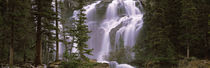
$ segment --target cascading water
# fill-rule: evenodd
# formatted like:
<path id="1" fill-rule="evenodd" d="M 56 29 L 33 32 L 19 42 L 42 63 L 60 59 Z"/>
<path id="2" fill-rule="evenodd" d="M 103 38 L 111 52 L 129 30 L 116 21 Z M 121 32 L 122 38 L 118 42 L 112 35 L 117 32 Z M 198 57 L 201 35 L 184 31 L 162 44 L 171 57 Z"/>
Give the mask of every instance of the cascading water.
<path id="1" fill-rule="evenodd" d="M 143 14 L 137 6 L 136 4 L 137 2 L 133 0 L 114 0 L 111 2 L 97 1 L 97 2 L 90 5 L 85 6 L 84 8 L 86 9 L 87 23 L 89 30 L 93 31 L 88 35 L 91 37 L 88 41 L 87 43 L 89 46 L 89 48 L 93 48 L 93 56 L 89 56 L 89 58 L 94 59 L 95 59 L 99 62 L 109 62 L 104 59 L 104 56 L 107 56 L 112 49 L 118 49 L 116 47 L 119 45 L 121 37 L 124 42 L 124 47 L 128 47 L 126 46 L 132 47 L 135 45 L 136 37 L 141 27 L 143 22 L 142 21 Z M 134 68 L 131 66 L 126 64 L 122 64 L 114 63 L 115 67 L 112 68 Z M 110 39 L 111 33 L 113 29 L 118 29 L 115 31 L 114 44 L 111 44 Z M 73 17 L 78 17 L 76 16 L 78 12 L 79 11 L 75 11 Z M 110 62 L 111 65 L 113 65 L 113 63 Z M 114 48 L 110 48 L 113 46 Z M 108 4 L 108 5 L 105 4 L 109 3 Z M 105 8 L 103 7 L 106 6 Z"/>

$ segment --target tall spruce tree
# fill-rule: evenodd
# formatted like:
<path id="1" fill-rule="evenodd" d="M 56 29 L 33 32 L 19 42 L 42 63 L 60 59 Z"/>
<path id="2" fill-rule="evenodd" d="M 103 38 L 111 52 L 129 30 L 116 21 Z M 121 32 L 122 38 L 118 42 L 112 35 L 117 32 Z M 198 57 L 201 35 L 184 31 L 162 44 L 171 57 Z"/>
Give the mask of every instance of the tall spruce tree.
<path id="1" fill-rule="evenodd" d="M 209 1 L 207 0 L 200 0 L 202 1 L 194 0 L 187 0 L 189 1 L 183 0 L 169 0 L 165 1 L 161 0 L 158 1 L 154 0 L 146 0 L 144 4 L 144 8 L 145 12 L 144 17 L 144 25 L 140 31 L 138 41 L 135 47 L 135 51 L 136 55 L 135 54 L 137 64 L 141 64 L 146 62 L 148 61 L 152 61 L 154 60 L 159 62 L 157 63 L 161 63 L 161 60 L 168 61 L 174 61 L 170 59 L 179 59 L 183 58 L 187 55 L 188 59 L 191 56 L 202 59 L 207 58 L 210 56 L 206 53 L 209 51 L 208 30 L 208 20 L 209 8 Z"/>
<path id="2" fill-rule="evenodd" d="M 139 39 L 136 46 L 135 45 L 136 59 L 139 60 L 135 62 L 138 64 L 145 63 L 145 64 L 150 63 L 159 63 L 157 62 L 163 63 L 160 65 L 164 65 L 164 64 L 169 62 L 173 60 L 174 54 L 174 47 L 169 37 L 169 33 L 171 28 L 172 28 L 171 24 L 168 23 L 168 17 L 169 19 L 173 16 L 168 16 L 166 15 L 173 11 L 168 9 L 169 8 L 174 6 L 170 6 L 170 4 L 169 4 L 171 0 L 167 1 L 163 0 L 155 1 L 157 0 L 147 0 L 146 2 L 145 9 L 144 22 L 144 26 L 143 26 L 139 36 Z M 138 62 L 141 61 L 143 62 Z"/>
<path id="3" fill-rule="evenodd" d="M 22 0 L 18 1 L 6 0 L 2 0 L 3 4 L 1 4 L 1 16 L 3 16 L 5 17 L 0 20 L 2 21 L 1 24 L 2 27 L 0 29 L 2 30 L 0 35 L 3 47 L 2 47 L 3 49 L 4 47 L 3 52 L 7 52 L 7 47 L 6 49 L 5 46 L 10 45 L 9 50 L 9 63 L 11 67 L 14 63 L 13 61 L 18 59 L 14 58 L 16 57 L 20 57 L 20 55 L 18 55 L 21 51 L 20 52 L 19 47 L 25 47 L 20 44 L 21 42 L 19 41 L 22 41 L 26 39 L 26 35 L 28 30 L 26 29 L 31 29 L 28 27 L 29 23 L 28 25 L 29 19 L 28 21 L 30 14 L 28 13 L 30 13 L 29 9 L 30 5 L 29 6 L 30 2 L 27 0 L 28 1 Z M 27 39 L 26 42 L 28 42 Z M 4 56 L 3 53 L 2 56 Z M 10 42 L 5 42 L 8 41 Z M 17 51 L 14 51 L 15 50 Z"/>
<path id="4" fill-rule="evenodd" d="M 187 0 L 189 1 L 183 0 L 181 1 L 182 5 L 182 13 L 180 23 L 180 27 L 183 28 L 183 32 L 181 33 L 183 33 L 181 37 L 183 40 L 184 38 L 183 43 L 184 41 L 183 45 L 187 45 L 186 46 L 187 53 L 186 51 L 187 56 L 186 54 L 187 58 L 191 57 L 190 56 L 190 46 L 192 46 L 192 43 L 196 36 L 195 35 L 195 30 L 197 22 L 197 18 L 196 14 L 197 16 L 196 8 L 192 0 Z"/>
<path id="5" fill-rule="evenodd" d="M 59 60 L 59 31 L 58 20 L 57 18 L 56 20 L 56 60 Z M 56 17 L 58 18 L 58 2 L 59 1 L 55 0 L 55 6 L 56 10 L 55 8 L 56 13 Z"/>
<path id="6" fill-rule="evenodd" d="M 11 32 L 10 39 L 11 40 L 10 43 L 11 43 L 10 46 L 10 51 L 9 49 L 10 53 L 9 58 L 9 62 L 10 68 L 13 64 L 13 59 L 14 55 L 13 57 L 14 53 L 14 31 L 15 27 L 14 29 L 15 25 L 14 27 L 15 23 L 15 19 L 14 21 L 15 14 L 11 14 L 14 12 L 16 3 L 18 1 L 14 1 L 10 0 L 8 2 L 8 18 L 9 18 L 13 19 L 7 22 L 11 24 L 9 25 L 10 27 Z"/>
<path id="7" fill-rule="evenodd" d="M 53 30 L 57 29 L 53 26 L 53 21 L 58 18 L 55 17 L 55 12 L 53 10 L 52 0 L 35 0 L 35 5 L 33 5 L 37 7 L 34 7 L 35 20 L 36 26 L 36 49 L 35 60 L 35 64 L 36 66 L 42 64 L 42 46 L 43 48 L 42 44 L 43 38 L 42 39 L 44 33 L 45 34 L 49 37 L 47 38 L 50 38 L 51 37 L 53 33 L 52 34 L 52 30 Z M 47 39 L 49 40 L 51 39 Z"/>
<path id="8" fill-rule="evenodd" d="M 7 9 L 7 4 L 8 4 L 6 0 L 1 0 L 0 3 L 0 40 L 1 42 L 0 43 L 1 47 L 0 45 L 1 49 L 0 51 L 1 57 L 0 58 L 1 61 L 0 62 L 2 62 L 4 61 L 2 60 L 6 58 L 7 60 L 7 57 L 8 59 L 7 54 L 4 53 L 8 53 L 7 48 L 8 48 L 6 44 L 6 41 L 9 41 L 5 39 L 8 39 L 6 38 L 7 34 L 6 35 L 7 30 L 4 28 L 8 27 L 6 25 L 5 18 L 6 20 L 6 14 L 8 7 Z"/>
<path id="9" fill-rule="evenodd" d="M 78 20 L 76 20 L 76 24 L 75 22 L 76 26 L 75 35 L 76 33 L 75 37 L 76 37 L 77 48 L 79 52 L 79 58 L 82 60 L 88 60 L 88 58 L 84 55 L 86 54 L 90 55 L 92 50 L 91 49 L 87 49 L 88 47 L 88 45 L 86 43 L 90 37 L 89 38 L 88 33 L 90 33 L 89 29 L 88 31 L 88 27 L 85 23 L 87 22 L 85 21 L 86 19 L 85 15 L 87 14 L 84 14 L 85 9 L 83 8 L 84 4 L 84 1 L 83 0 L 79 0 L 80 6 L 79 4 L 79 9 Z"/>

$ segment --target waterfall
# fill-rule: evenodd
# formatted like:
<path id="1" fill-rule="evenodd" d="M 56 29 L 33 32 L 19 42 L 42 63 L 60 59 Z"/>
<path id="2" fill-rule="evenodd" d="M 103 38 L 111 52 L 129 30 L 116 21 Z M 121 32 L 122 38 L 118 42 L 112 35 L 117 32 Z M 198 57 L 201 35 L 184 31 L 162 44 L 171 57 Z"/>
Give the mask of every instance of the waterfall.
<path id="1" fill-rule="evenodd" d="M 87 20 L 86 20 L 89 30 L 93 31 L 88 35 L 91 37 L 88 41 L 87 43 L 89 47 L 94 49 L 92 53 L 93 53 L 93 56 L 87 56 L 92 59 L 96 59 L 99 62 L 109 62 L 104 59 L 104 56 L 108 56 L 110 51 L 114 49 L 118 49 L 115 47 L 118 47 L 122 38 L 124 46 L 124 47 L 128 47 L 126 46 L 132 47 L 134 46 L 136 42 L 136 38 L 140 29 L 141 29 L 143 22 L 142 20 L 143 14 L 140 10 L 136 3 L 140 3 L 133 0 L 113 0 L 112 2 L 98 1 L 92 4 L 85 6 L 86 12 L 85 12 L 87 15 L 86 14 Z M 126 64 L 122 64 L 114 63 L 116 64 L 116 68 L 134 68 L 131 66 Z M 74 11 L 74 15 L 73 18 L 77 16 L 78 11 Z M 111 43 L 111 39 L 114 39 L 114 44 Z M 114 31 L 114 35 L 110 33 Z M 113 36 L 115 37 L 110 37 Z M 135 54 L 130 54 L 133 55 Z"/>

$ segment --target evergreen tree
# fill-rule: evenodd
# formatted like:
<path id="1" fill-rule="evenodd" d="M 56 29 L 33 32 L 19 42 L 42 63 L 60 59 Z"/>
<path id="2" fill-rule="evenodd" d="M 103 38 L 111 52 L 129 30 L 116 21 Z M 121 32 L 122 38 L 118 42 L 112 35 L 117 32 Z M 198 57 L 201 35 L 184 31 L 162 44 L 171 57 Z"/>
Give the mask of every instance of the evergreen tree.
<path id="1" fill-rule="evenodd" d="M 209 1 L 207 0 L 200 0 L 202 1 L 194 0 L 187 1 L 185 0 L 169 0 L 165 1 L 161 0 L 160 1 L 152 0 L 146 0 L 145 3 L 144 8 L 145 12 L 144 17 L 144 25 L 141 30 L 139 34 L 138 42 L 135 46 L 135 54 L 136 59 L 135 64 L 140 64 L 148 62 L 156 63 L 162 63 L 162 61 L 166 62 L 168 61 L 173 63 L 174 59 L 180 59 L 187 55 L 188 59 L 191 56 L 202 59 L 207 58 L 210 56 L 206 53 L 209 51 L 209 46 L 208 27 L 208 20 L 209 8 Z"/>
<path id="2" fill-rule="evenodd" d="M 56 60 L 59 60 L 59 30 L 58 23 L 58 19 L 56 19 Z M 56 17 L 58 17 L 58 2 L 59 1 L 55 0 L 55 4 L 56 12 Z"/>
<path id="3" fill-rule="evenodd" d="M 168 23 L 168 17 L 169 19 L 173 16 L 166 16 L 173 10 L 169 10 L 167 9 L 174 6 L 170 6 L 170 4 L 171 0 L 169 1 L 159 0 L 161 1 L 151 0 L 147 0 L 146 3 L 147 3 L 145 6 L 145 12 L 146 12 L 144 16 L 144 25 L 142 28 L 137 45 L 135 46 L 136 58 L 139 61 L 136 61 L 137 64 L 146 63 L 144 64 L 151 63 L 163 63 L 160 65 L 163 65 L 173 60 L 174 56 L 174 47 L 169 37 L 169 33 L 171 28 L 172 28 L 171 24 Z M 140 62 L 141 61 L 143 62 Z"/>
<path id="4" fill-rule="evenodd" d="M 0 54 L 1 54 L 0 61 L 1 59 L 0 63 L 3 62 L 3 58 L 6 59 L 9 57 L 5 57 L 8 55 L 4 53 L 8 53 L 9 52 L 4 49 L 8 49 L 7 48 L 5 44 L 6 39 L 5 34 L 5 26 L 6 28 L 5 24 L 4 20 L 5 22 L 4 18 L 5 20 L 5 14 L 6 10 L 5 7 L 6 9 L 6 4 L 7 4 L 5 0 L 1 0 L 0 3 L 0 49 L 1 47 Z"/>
<path id="5" fill-rule="evenodd" d="M 79 0 L 80 6 L 79 4 L 79 9 L 78 20 L 76 20 L 76 24 L 75 22 L 76 26 L 75 35 L 76 33 L 75 37 L 76 37 L 77 48 L 79 52 L 79 58 L 83 60 L 88 60 L 88 58 L 84 55 L 86 54 L 90 55 L 92 50 L 91 49 L 87 49 L 88 47 L 88 45 L 86 43 L 90 37 L 89 38 L 88 33 L 90 33 L 89 29 L 88 31 L 88 27 L 85 23 L 87 22 L 85 22 L 86 18 L 85 15 L 87 14 L 84 14 L 85 9 L 83 8 L 84 4 L 84 1 L 83 0 Z"/>
<path id="6" fill-rule="evenodd" d="M 9 64 L 12 65 L 13 65 L 14 61 L 13 63 L 14 55 L 15 54 L 14 51 L 15 47 L 18 47 L 13 45 L 18 45 L 18 38 L 22 39 L 20 37 L 22 36 L 20 35 L 23 31 L 20 29 L 24 29 L 27 25 L 24 24 L 29 20 L 27 20 L 28 14 L 29 13 L 28 10 L 28 1 L 15 1 L 9 0 L 8 3 L 8 14 L 7 14 L 8 16 L 6 17 L 12 19 L 6 22 L 11 24 L 8 24 L 9 27 L 10 25 L 10 32 L 11 30 L 10 35 L 10 41 L 11 39 L 10 44 L 10 57 Z M 21 12 L 25 12 L 26 13 L 21 13 Z M 21 27 L 19 28 L 16 27 Z"/>
<path id="7" fill-rule="evenodd" d="M 6 53 L 10 52 L 8 58 L 9 56 L 9 63 L 11 67 L 14 63 L 13 61 L 18 59 L 15 58 L 21 56 L 17 54 L 20 54 L 21 50 L 18 49 L 25 46 L 20 45 L 21 41 L 26 40 L 25 42 L 28 42 L 26 37 L 28 33 L 27 33 L 30 28 L 29 27 L 29 23 L 28 25 L 30 13 L 29 9 L 30 5 L 30 1 L 26 0 L 28 1 L 23 0 L 17 1 L 6 0 L 2 0 L 1 2 L 0 0 L 1 5 L 0 6 L 0 17 L 4 17 L 5 18 L 1 18 L 1 26 L 0 31 L 1 29 L 0 36 L 2 43 L 2 52 Z M 3 54 L 2 55 L 5 60 L 5 56 L 8 56 Z M 10 45 L 9 49 L 8 50 L 7 46 Z M 6 42 L 7 41 L 9 42 Z"/>
<path id="8" fill-rule="evenodd" d="M 183 43 L 184 41 L 183 45 L 186 45 L 187 53 L 186 51 L 186 55 L 188 59 L 190 55 L 190 46 L 192 46 L 192 44 L 193 40 L 197 39 L 194 37 L 196 37 L 195 32 L 196 25 L 197 23 L 196 8 L 192 0 L 187 0 L 189 1 L 183 0 L 181 1 L 182 5 L 182 13 L 180 23 L 180 27 L 183 28 L 183 32 L 181 33 L 183 33 L 181 37 L 182 40 L 183 38 Z"/>
<path id="9" fill-rule="evenodd" d="M 36 54 L 35 61 L 35 65 L 39 65 L 42 64 L 42 46 L 43 48 L 42 44 L 43 38 L 42 40 L 43 34 L 43 33 L 47 35 L 45 36 L 48 36 L 48 38 L 52 38 L 51 37 L 53 33 L 52 34 L 52 30 L 53 30 L 57 29 L 53 26 L 53 20 L 58 19 L 55 16 L 55 12 L 53 11 L 52 4 L 52 0 L 35 0 L 35 6 L 37 7 L 34 7 L 35 20 L 36 24 L 36 31 L 37 29 L 36 34 Z M 47 39 L 49 40 L 51 39 Z"/>

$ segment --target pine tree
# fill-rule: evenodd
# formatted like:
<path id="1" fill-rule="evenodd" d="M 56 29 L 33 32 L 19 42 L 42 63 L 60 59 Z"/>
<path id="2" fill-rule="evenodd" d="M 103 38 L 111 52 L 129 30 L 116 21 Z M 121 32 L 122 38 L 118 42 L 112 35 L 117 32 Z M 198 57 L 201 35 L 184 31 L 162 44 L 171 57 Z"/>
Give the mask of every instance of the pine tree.
<path id="1" fill-rule="evenodd" d="M 52 30 L 53 30 L 57 29 L 53 26 L 53 20 L 58 19 L 55 16 L 55 12 L 53 11 L 52 4 L 52 0 L 35 0 L 35 6 L 37 7 L 34 7 L 35 20 L 36 26 L 36 49 L 35 60 L 35 64 L 36 66 L 42 64 L 42 47 L 43 47 L 42 45 L 43 41 L 42 43 L 44 35 L 48 36 L 48 38 L 50 38 L 51 37 L 53 33 L 52 34 Z M 50 40 L 50 39 L 47 40 L 51 41 Z"/>
<path id="2" fill-rule="evenodd" d="M 137 53 L 136 58 L 138 58 L 138 60 L 144 60 L 142 61 L 149 62 L 156 62 L 165 63 L 172 60 L 174 55 L 174 51 L 172 42 L 170 41 L 169 34 L 170 29 L 171 27 L 172 29 L 171 24 L 168 23 L 168 17 L 170 20 L 170 16 L 167 17 L 167 15 L 171 10 L 166 9 L 170 7 L 168 3 L 170 3 L 170 1 L 166 1 L 162 0 L 158 1 L 154 0 L 149 0 L 147 1 L 146 2 L 145 9 L 146 13 L 144 17 L 144 26 L 143 26 L 141 31 L 140 34 L 139 42 L 137 43 L 136 48 Z M 145 56 L 140 59 L 139 59 L 139 55 L 143 55 Z M 143 49 L 144 50 L 139 50 L 139 48 Z M 150 4 L 151 3 L 153 4 Z"/>
<path id="3" fill-rule="evenodd" d="M 194 32 L 196 26 L 195 25 L 197 22 L 196 12 L 196 8 L 195 5 L 194 5 L 192 0 L 186 1 L 187 0 L 183 0 L 181 1 L 182 5 L 182 13 L 181 17 L 180 24 L 183 29 L 183 35 L 181 36 L 184 42 L 183 44 L 186 45 L 187 53 L 186 51 L 187 57 L 188 59 L 190 56 L 190 46 L 192 45 L 192 41 L 193 41 L 195 37 L 195 33 Z"/>
<path id="4" fill-rule="evenodd" d="M 62 29 L 63 37 L 62 43 L 65 45 L 65 51 L 69 53 L 67 54 L 71 54 L 69 55 L 73 54 L 72 51 L 72 49 L 75 47 L 73 46 L 76 42 L 75 43 L 76 39 L 75 40 L 76 33 L 76 26 L 75 19 L 71 18 L 73 19 L 70 21 L 69 20 L 69 11 L 72 11 L 73 8 L 70 8 L 69 4 L 68 6 L 69 2 L 70 1 L 64 0 L 64 3 L 60 3 L 61 8 L 60 6 L 61 12 L 61 23 L 63 27 Z M 71 37 L 71 41 L 68 41 L 68 39 L 70 39 Z M 67 59 L 69 58 L 67 57 L 63 57 Z"/>
<path id="5" fill-rule="evenodd" d="M 57 18 L 56 21 L 56 60 L 59 60 L 59 29 L 58 24 L 58 20 Z M 56 12 L 56 17 L 58 18 L 58 2 L 59 1 L 55 0 L 55 4 Z"/>
<path id="6" fill-rule="evenodd" d="M 85 22 L 86 18 L 85 15 L 87 14 L 84 14 L 85 9 L 83 8 L 84 4 L 84 1 L 80 0 L 79 0 L 80 6 L 79 4 L 79 9 L 78 20 L 76 20 L 76 24 L 75 22 L 76 26 L 75 35 L 76 33 L 75 37 L 76 37 L 77 48 L 79 52 L 79 58 L 83 60 L 88 60 L 88 58 L 84 55 L 86 54 L 90 55 L 92 50 L 91 49 L 87 49 L 88 47 L 88 45 L 86 43 L 90 37 L 89 38 L 88 33 L 90 33 L 89 29 L 88 31 L 88 27 L 85 23 L 87 22 Z"/>
<path id="7" fill-rule="evenodd" d="M 209 19 L 207 19 L 209 14 L 209 4 L 209 0 L 200 0 L 202 1 L 194 0 L 187 0 L 189 1 L 183 0 L 166 0 L 168 1 L 160 0 L 159 1 L 153 0 L 146 0 L 144 4 L 144 8 L 145 12 L 144 17 L 144 24 L 140 31 L 138 41 L 135 47 L 136 61 L 137 64 L 145 63 L 145 62 L 154 60 L 158 62 L 162 60 L 166 61 L 166 59 L 173 62 L 173 59 L 180 59 L 187 55 L 187 59 L 191 56 L 202 59 L 207 58 L 210 56 L 206 53 L 209 52 L 209 38 L 208 36 L 209 28 L 207 24 Z"/>
<path id="8" fill-rule="evenodd" d="M 15 52 L 20 53 L 19 47 L 25 47 L 20 44 L 22 42 L 19 42 L 26 39 L 25 35 L 29 33 L 23 34 L 28 31 L 26 30 L 29 28 L 27 23 L 29 22 L 29 16 L 30 14 L 29 9 L 30 5 L 29 1 L 19 0 L 21 1 L 3 0 L 4 4 L 1 4 L 1 11 L 0 15 L 5 17 L 1 19 L 2 23 L 1 21 L 1 26 L 4 26 L 0 28 L 2 31 L 0 32 L 2 36 L 0 36 L 1 38 L 4 50 L 8 50 L 7 49 L 6 47 L 5 49 L 4 46 L 10 45 L 9 50 L 9 62 L 10 66 L 13 66 L 14 62 L 13 63 L 14 58 L 16 61 L 16 57 L 15 59 L 14 56 Z M 5 41 L 10 41 L 8 42 Z M 18 56 L 20 55 L 15 55 Z M 15 50 L 17 51 L 14 51 Z"/>
<path id="9" fill-rule="evenodd" d="M 3 58 L 7 58 L 6 59 L 9 57 L 5 57 L 7 56 L 3 53 L 9 53 L 4 49 L 6 49 L 5 46 L 5 39 L 6 41 L 5 32 L 5 26 L 6 28 L 5 23 L 5 19 L 4 21 L 6 13 L 7 12 L 5 8 L 6 8 L 6 6 L 7 2 L 5 0 L 1 0 L 0 3 L 0 46 L 1 44 L 0 49 L 1 47 L 0 53 L 1 55 L 0 60 L 3 60 Z"/>

